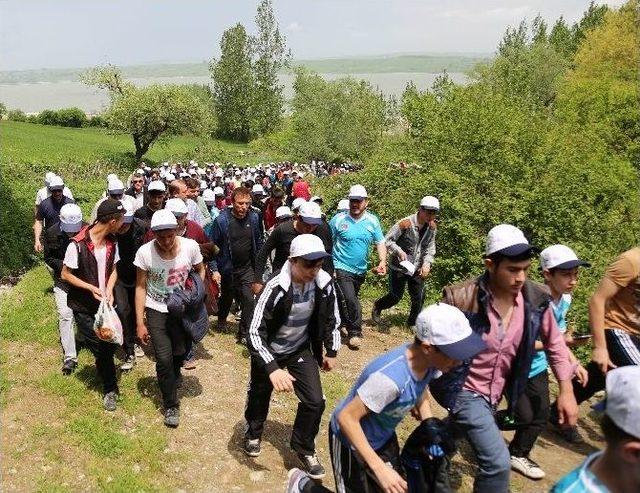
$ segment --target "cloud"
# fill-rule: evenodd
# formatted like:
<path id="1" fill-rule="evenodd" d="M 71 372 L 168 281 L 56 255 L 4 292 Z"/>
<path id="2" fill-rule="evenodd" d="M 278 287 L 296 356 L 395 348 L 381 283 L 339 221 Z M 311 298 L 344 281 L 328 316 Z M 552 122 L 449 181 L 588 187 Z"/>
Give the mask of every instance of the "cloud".
<path id="1" fill-rule="evenodd" d="M 295 22 L 291 22 L 288 26 L 287 24 L 286 29 L 288 32 L 299 32 L 303 30 L 302 26 L 297 22 L 293 21 Z"/>

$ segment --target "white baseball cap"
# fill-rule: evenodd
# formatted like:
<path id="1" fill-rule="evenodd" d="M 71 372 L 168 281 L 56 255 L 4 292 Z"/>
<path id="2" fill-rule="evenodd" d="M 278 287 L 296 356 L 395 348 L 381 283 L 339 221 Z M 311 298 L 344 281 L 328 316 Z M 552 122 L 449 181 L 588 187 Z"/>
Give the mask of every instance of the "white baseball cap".
<path id="1" fill-rule="evenodd" d="M 421 199 L 420 203 L 420 207 L 429 210 L 434 210 L 439 211 L 440 207 L 440 205 L 439 201 L 436 197 L 432 196 L 426 196 Z"/>
<path id="2" fill-rule="evenodd" d="M 186 204 L 183 199 L 177 198 L 174 198 L 167 200 L 164 209 L 165 209 L 173 213 L 176 217 L 181 217 L 184 215 L 188 214 L 188 209 Z"/>
<path id="3" fill-rule="evenodd" d="M 217 170 L 215 173 L 215 177 L 217 178 L 221 178 L 225 175 L 224 174 L 222 170 Z"/>
<path id="4" fill-rule="evenodd" d="M 349 210 L 349 200 L 347 199 L 341 199 L 338 204 L 337 209 L 339 211 L 344 211 Z"/>
<path id="5" fill-rule="evenodd" d="M 330 254 L 326 252 L 323 242 L 319 237 L 311 234 L 303 234 L 295 237 L 292 241 L 290 247 L 290 257 L 297 258 L 303 258 L 306 260 L 318 260 L 330 256 Z"/>
<path id="6" fill-rule="evenodd" d="M 215 195 L 217 195 L 224 196 L 224 192 L 223 188 L 218 186 L 219 187 L 214 187 L 213 191 Z"/>
<path id="7" fill-rule="evenodd" d="M 310 202 L 324 203 L 322 197 L 318 196 L 313 196 L 310 198 Z"/>
<path id="8" fill-rule="evenodd" d="M 209 204 L 210 203 L 214 203 L 215 201 L 215 193 L 213 190 L 206 188 L 203 192 L 202 196 L 205 202 Z"/>
<path id="9" fill-rule="evenodd" d="M 54 175 L 50 180 L 48 186 L 49 191 L 56 190 L 63 190 L 64 188 L 64 184 L 63 180 L 60 176 L 56 175 Z"/>
<path id="10" fill-rule="evenodd" d="M 165 177 L 166 180 L 170 182 L 176 179 L 175 175 L 172 173 L 167 173 Z"/>
<path id="11" fill-rule="evenodd" d="M 130 202 L 124 203 L 123 201 L 123 206 L 125 210 L 124 213 L 124 224 L 128 224 L 133 222 L 134 212 Z"/>
<path id="12" fill-rule="evenodd" d="M 636 438 L 640 439 L 640 366 L 636 365 L 630 365 L 610 370 L 606 376 L 606 398 L 601 402 L 591 407 L 597 410 L 602 411 L 614 422 L 617 427 Z"/>
<path id="13" fill-rule="evenodd" d="M 63 232 L 74 233 L 78 232 L 82 226 L 82 212 L 79 206 L 75 204 L 71 203 L 62 206 L 60 210 L 60 228 Z"/>
<path id="14" fill-rule="evenodd" d="M 349 199 L 356 199 L 360 200 L 365 198 L 369 198 L 366 190 L 364 186 L 358 184 L 350 187 L 349 193 L 348 196 Z"/>
<path id="15" fill-rule="evenodd" d="M 252 188 L 252 193 L 257 194 L 265 195 L 265 192 L 263 186 L 260 184 L 254 184 Z"/>
<path id="16" fill-rule="evenodd" d="M 287 206 L 281 206 L 276 209 L 275 217 L 278 219 L 287 217 L 291 217 L 293 215 L 291 209 Z"/>
<path id="17" fill-rule="evenodd" d="M 177 229 L 177 221 L 175 215 L 170 211 L 166 209 L 162 209 L 155 212 L 154 213 L 151 219 L 151 227 L 150 225 L 152 231 L 157 231 L 169 229 Z"/>
<path id="18" fill-rule="evenodd" d="M 306 224 L 314 225 L 318 225 L 322 223 L 322 212 L 319 205 L 314 202 L 304 202 L 299 206 L 298 215 Z"/>
<path id="19" fill-rule="evenodd" d="M 587 262 L 579 259 L 572 249 L 564 245 L 557 244 L 546 248 L 540 253 L 540 266 L 542 270 L 549 270 L 554 268 L 563 269 L 571 269 L 582 266 L 587 267 L 592 266 Z"/>
<path id="20" fill-rule="evenodd" d="M 295 199 L 294 199 L 292 203 L 291 209 L 294 211 L 297 211 L 300 207 L 300 206 L 306 202 L 306 200 L 300 197 L 299 197 Z"/>
<path id="21" fill-rule="evenodd" d="M 149 183 L 148 188 L 148 192 L 158 191 L 159 192 L 164 192 L 166 191 L 166 187 L 164 183 L 162 181 L 158 180 L 154 180 Z"/>
<path id="22" fill-rule="evenodd" d="M 51 172 L 47 172 L 45 175 L 44 182 L 47 187 L 51 179 L 55 176 L 56 176 L 55 173 Z"/>
<path id="23" fill-rule="evenodd" d="M 416 320 L 416 337 L 420 340 L 436 347 L 450 358 L 460 361 L 469 359 L 485 349 L 486 345 L 481 336 L 473 331 L 464 313 L 454 306 L 443 303 L 437 303 L 424 308 Z"/>
<path id="24" fill-rule="evenodd" d="M 204 180 L 200 180 L 199 185 L 200 190 L 202 191 L 206 189 L 207 189 L 208 185 L 206 181 Z"/>
<path id="25" fill-rule="evenodd" d="M 539 251 L 535 247 L 529 244 L 522 231 L 516 227 L 508 224 L 501 224 L 492 228 L 489 232 L 487 237 L 485 254 L 488 256 L 495 253 L 499 253 L 508 257 L 513 257 L 518 256 L 527 252 L 532 252 Z"/>
<path id="26" fill-rule="evenodd" d="M 123 182 L 119 179 L 118 178 L 114 178 L 114 179 L 108 181 L 108 186 L 107 188 L 110 195 L 119 195 L 124 193 L 124 186 Z"/>

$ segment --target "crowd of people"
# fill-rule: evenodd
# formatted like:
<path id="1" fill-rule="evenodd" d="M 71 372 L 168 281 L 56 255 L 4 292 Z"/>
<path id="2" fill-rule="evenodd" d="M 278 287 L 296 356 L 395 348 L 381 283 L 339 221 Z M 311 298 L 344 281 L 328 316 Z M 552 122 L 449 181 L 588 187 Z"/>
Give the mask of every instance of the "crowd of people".
<path id="1" fill-rule="evenodd" d="M 436 242 L 441 204 L 436 196 L 426 195 L 385 233 L 377 216 L 369 210 L 370 198 L 364 186 L 355 184 L 329 215 L 321 197 L 313 195 L 307 177 L 355 171 L 352 165 L 277 163 L 243 167 L 191 162 L 187 165 L 166 163 L 156 170 L 142 164 L 126 181 L 109 174 L 103 197 L 98 197 L 88 222 L 61 177 L 49 172 L 36 196 L 33 249 L 42 253 L 53 277 L 65 376 L 75 372 L 80 347 L 92 352 L 103 387 L 103 406 L 108 411 L 116 410 L 119 394 L 115 355 L 120 345 L 98 338 L 96 315 L 102 304 L 114 307 L 123 328 L 121 371 L 129 371 L 146 352 L 153 352 L 166 426 L 177 427 L 180 421 L 179 389 L 183 371 L 196 368 L 195 348 L 217 318 L 216 330 L 225 331 L 232 312 L 238 319 L 237 342 L 250 350 L 249 383 L 244 414 L 246 425 L 242 448 L 249 457 L 258 457 L 272 392 L 295 392 L 299 401 L 290 443 L 301 465 L 290 471 L 287 492 L 331 491 L 317 482 L 327 474 L 316 453 L 316 440 L 326 405 L 319 371 L 334 370 L 343 341 L 353 351 L 365 344 L 360 290 L 369 271 L 388 278 L 388 292 L 373 303 L 371 323 L 382 324 L 383 311 L 397 305 L 408 288 L 411 303 L 406 323 L 413 333 L 413 339 L 376 357 L 364 369 L 330 415 L 329 448 L 337 492 L 450 492 L 449 471 L 457 440 L 466 439 L 474 450 L 478 467 L 474 482 L 474 492 L 509 492 L 511 470 L 537 481 L 546 473 L 529 455 L 548 424 L 569 444 L 583 441 L 576 425 L 579 404 L 606 388 L 602 427 L 607 447 L 554 485 L 554 492 L 640 492 L 640 247 L 624 252 L 610 265 L 589 303 L 590 334 L 576 334 L 566 319 L 580 270 L 590 266 L 567 245 L 552 245 L 540 251 L 513 225 L 499 224 L 487 233 L 483 275 L 445 288 L 441 302 L 424 308 L 425 286 L 437 257 Z M 395 429 L 409 412 L 420 422 L 401 449 Z M 591 362 L 583 368 L 571 349 L 593 342 Z M 544 284 L 528 279 L 533 260 L 538 257 Z M 445 419 L 433 417 L 431 397 L 448 412 Z M 551 399 L 548 367 L 558 382 L 558 395 Z M 513 439 L 506 444 L 501 431 L 516 430 Z M 372 246 L 377 251 L 378 263 L 370 268 Z"/>

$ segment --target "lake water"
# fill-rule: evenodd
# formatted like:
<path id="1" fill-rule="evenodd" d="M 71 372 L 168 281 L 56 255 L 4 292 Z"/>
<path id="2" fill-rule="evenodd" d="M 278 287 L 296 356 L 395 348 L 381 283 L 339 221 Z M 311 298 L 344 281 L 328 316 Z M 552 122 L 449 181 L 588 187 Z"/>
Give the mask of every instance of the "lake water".
<path id="1" fill-rule="evenodd" d="M 105 91 L 99 90 L 74 81 L 61 81 L 24 84 L 0 84 L 0 100 L 10 109 L 20 108 L 27 113 L 39 112 L 45 109 L 56 109 L 68 107 L 79 107 L 88 113 L 97 114 L 108 105 L 109 99 Z M 438 74 L 428 73 L 381 73 L 377 74 L 352 74 L 351 77 L 367 80 L 387 95 L 400 96 L 408 82 L 412 81 L 420 88 L 430 87 Z M 211 84 L 211 77 L 203 76 L 195 77 L 162 77 L 139 79 L 129 79 L 135 84 L 141 86 L 157 83 L 164 84 Z M 279 77 L 285 88 L 285 98 L 290 99 L 293 95 L 293 75 L 286 74 Z M 452 80 L 457 83 L 465 83 L 467 79 L 463 73 L 449 73 Z M 343 74 L 321 74 L 327 79 L 334 79 L 346 76 Z"/>

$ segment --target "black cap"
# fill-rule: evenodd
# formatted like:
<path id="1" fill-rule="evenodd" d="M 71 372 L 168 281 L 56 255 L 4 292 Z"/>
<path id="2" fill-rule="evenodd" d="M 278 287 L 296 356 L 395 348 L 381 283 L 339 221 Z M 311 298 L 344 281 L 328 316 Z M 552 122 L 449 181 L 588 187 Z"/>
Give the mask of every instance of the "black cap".
<path id="1" fill-rule="evenodd" d="M 107 198 L 99 205 L 96 216 L 98 220 L 112 214 L 122 213 L 123 214 L 125 213 L 125 209 L 121 202 L 117 200 L 111 198 Z"/>

